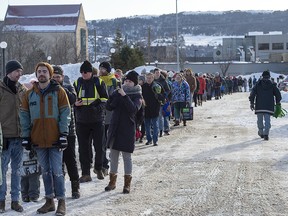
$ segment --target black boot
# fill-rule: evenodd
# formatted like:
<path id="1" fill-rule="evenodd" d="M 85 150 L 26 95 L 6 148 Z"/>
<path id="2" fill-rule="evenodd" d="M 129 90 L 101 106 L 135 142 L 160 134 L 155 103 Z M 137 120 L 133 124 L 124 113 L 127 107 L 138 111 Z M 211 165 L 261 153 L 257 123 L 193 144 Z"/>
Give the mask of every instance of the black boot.
<path id="1" fill-rule="evenodd" d="M 72 199 L 76 199 L 80 198 L 80 193 L 79 188 L 80 190 L 80 185 L 79 180 L 73 180 L 75 181 L 71 181 L 72 195 Z"/>

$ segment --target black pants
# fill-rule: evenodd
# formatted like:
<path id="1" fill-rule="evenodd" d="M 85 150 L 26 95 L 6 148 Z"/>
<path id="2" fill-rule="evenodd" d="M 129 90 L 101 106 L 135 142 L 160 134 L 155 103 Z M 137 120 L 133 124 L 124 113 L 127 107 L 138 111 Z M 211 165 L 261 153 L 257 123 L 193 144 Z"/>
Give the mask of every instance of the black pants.
<path id="1" fill-rule="evenodd" d="M 75 148 L 76 136 L 68 136 L 67 139 L 68 143 L 68 147 L 64 150 L 63 155 L 63 162 L 65 163 L 70 180 L 71 181 L 77 181 L 79 178 L 77 163 L 76 158 Z"/>
<path id="2" fill-rule="evenodd" d="M 92 136 L 95 155 L 94 166 L 96 170 L 101 170 L 103 166 L 103 158 L 105 151 L 105 149 L 103 144 L 105 133 L 104 135 L 105 129 L 104 124 L 101 122 L 95 122 L 97 123 L 92 123 L 84 124 L 78 123 L 76 126 L 76 132 L 78 140 L 79 146 L 79 158 L 81 166 L 82 174 L 83 175 L 90 175 L 90 163 L 91 159 L 89 155 L 90 155 L 91 143 L 90 135 Z"/>
<path id="3" fill-rule="evenodd" d="M 106 142 L 108 134 L 109 124 L 106 124 L 105 127 L 105 139 L 103 144 L 104 146 L 105 152 L 103 156 L 103 166 L 105 169 L 109 169 L 109 161 L 106 154 L 107 148 Z"/>

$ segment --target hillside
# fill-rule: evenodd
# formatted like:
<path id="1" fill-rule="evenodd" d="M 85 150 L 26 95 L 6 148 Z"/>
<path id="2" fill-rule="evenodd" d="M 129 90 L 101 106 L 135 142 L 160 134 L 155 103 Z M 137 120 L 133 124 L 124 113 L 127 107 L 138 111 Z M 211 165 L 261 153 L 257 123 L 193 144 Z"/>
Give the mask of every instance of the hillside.
<path id="1" fill-rule="evenodd" d="M 203 12 L 199 13 L 191 12 L 183 12 L 178 14 L 179 31 L 179 35 L 185 34 L 202 35 L 244 35 L 252 31 L 260 31 L 265 33 L 273 31 L 282 31 L 285 35 L 288 31 L 287 24 L 288 14 L 288 10 L 284 11 L 236 11 L 214 12 Z M 176 14 L 165 14 L 167 15 L 153 16 L 146 16 L 126 17 L 108 20 L 96 20 L 88 21 L 88 28 L 91 30 L 96 29 L 98 35 L 106 37 L 114 36 L 117 28 L 120 29 L 124 36 L 131 40 L 138 41 L 147 36 L 149 26 L 151 29 L 151 39 L 170 37 L 175 37 L 176 33 Z"/>

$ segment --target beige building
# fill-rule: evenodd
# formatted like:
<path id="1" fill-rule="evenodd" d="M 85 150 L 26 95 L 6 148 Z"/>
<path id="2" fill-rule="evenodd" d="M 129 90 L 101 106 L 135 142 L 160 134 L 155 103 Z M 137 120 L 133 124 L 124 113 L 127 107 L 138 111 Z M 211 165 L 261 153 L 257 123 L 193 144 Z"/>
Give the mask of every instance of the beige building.
<path id="1" fill-rule="evenodd" d="M 41 39 L 41 49 L 47 57 L 51 55 L 51 61 L 59 64 L 80 62 L 88 58 L 88 32 L 82 4 L 76 4 L 72 5 L 29 5 L 15 6 L 9 5 L 6 14 L 4 21 L 3 32 L 5 33 L 16 30 L 24 31 L 29 34 L 36 36 Z M 64 56 L 65 54 L 65 58 L 61 58 Z M 7 42 L 9 46 L 8 40 Z"/>

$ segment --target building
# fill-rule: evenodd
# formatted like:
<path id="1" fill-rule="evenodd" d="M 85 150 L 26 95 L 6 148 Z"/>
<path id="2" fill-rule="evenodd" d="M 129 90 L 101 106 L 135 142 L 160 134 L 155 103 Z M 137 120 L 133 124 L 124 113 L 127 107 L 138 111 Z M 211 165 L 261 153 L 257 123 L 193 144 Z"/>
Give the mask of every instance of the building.
<path id="1" fill-rule="evenodd" d="M 41 49 L 46 57 L 51 56 L 51 62 L 59 64 L 79 62 L 88 59 L 88 32 L 82 4 L 73 4 L 69 5 L 27 5 L 23 6 L 9 5 L 6 14 L 4 21 L 3 32 L 5 35 L 12 31 L 22 31 L 31 35 L 37 36 L 37 38 L 41 38 Z M 7 44 L 11 46 L 8 40 Z M 9 40 L 9 36 L 5 38 Z M 64 54 L 66 58 L 62 58 Z"/>
<path id="2" fill-rule="evenodd" d="M 258 62 L 288 62 L 288 35 L 281 32 L 269 32 L 267 35 L 262 32 L 250 32 L 242 38 L 223 38 L 223 45 L 219 46 L 214 49 L 213 57 L 215 61 L 227 60 L 231 61 L 235 60 L 235 61 Z"/>

